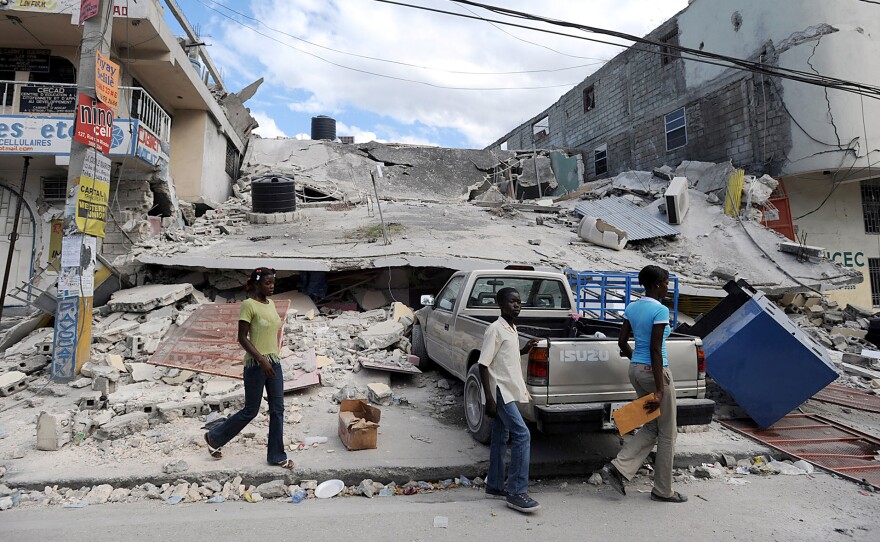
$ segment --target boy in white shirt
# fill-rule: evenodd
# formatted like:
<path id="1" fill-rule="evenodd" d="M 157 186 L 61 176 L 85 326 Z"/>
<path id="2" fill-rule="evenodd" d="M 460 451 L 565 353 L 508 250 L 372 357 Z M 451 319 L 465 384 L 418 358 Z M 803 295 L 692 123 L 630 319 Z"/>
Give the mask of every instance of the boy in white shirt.
<path id="1" fill-rule="evenodd" d="M 530 401 L 522 373 L 521 356 L 527 354 L 538 342 L 532 338 L 523 349 L 519 349 L 519 338 L 514 322 L 521 309 L 521 295 L 513 288 L 503 288 L 496 293 L 496 300 L 501 312 L 501 317 L 490 325 L 486 330 L 479 360 L 480 375 L 486 400 L 486 414 L 493 419 L 489 467 L 486 485 L 486 494 L 489 498 L 506 499 L 508 507 L 528 514 L 540 508 L 540 504 L 528 495 L 528 474 L 530 458 L 530 433 L 515 403 Z M 508 432 L 511 438 L 511 458 L 506 492 L 504 488 L 504 463 Z"/>

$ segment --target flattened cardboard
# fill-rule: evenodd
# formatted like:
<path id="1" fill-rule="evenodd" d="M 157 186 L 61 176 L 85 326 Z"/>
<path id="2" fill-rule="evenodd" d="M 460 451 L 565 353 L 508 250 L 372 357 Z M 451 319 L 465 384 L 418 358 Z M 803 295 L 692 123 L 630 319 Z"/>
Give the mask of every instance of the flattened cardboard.
<path id="1" fill-rule="evenodd" d="M 649 394 L 628 404 L 614 411 L 612 416 L 621 436 L 659 417 L 661 412 L 659 408 L 649 414 L 645 409 L 645 404 L 653 399 L 653 394 Z"/>
<path id="2" fill-rule="evenodd" d="M 352 400 L 343 400 L 340 405 L 338 429 L 339 436 L 346 448 L 352 451 L 366 449 L 376 449 L 379 423 L 381 415 L 381 409 L 370 405 L 365 399 L 356 399 Z"/>

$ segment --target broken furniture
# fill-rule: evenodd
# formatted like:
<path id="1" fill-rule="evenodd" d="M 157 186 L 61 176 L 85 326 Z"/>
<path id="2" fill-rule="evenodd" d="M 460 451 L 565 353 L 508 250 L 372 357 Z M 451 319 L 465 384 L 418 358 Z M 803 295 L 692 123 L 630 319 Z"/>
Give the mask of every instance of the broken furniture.
<path id="1" fill-rule="evenodd" d="M 729 281 L 724 288 L 730 295 L 693 326 L 683 325 L 676 330 L 702 336 L 708 374 L 732 397 L 761 428 L 768 428 L 839 377 L 827 351 L 794 324 L 779 307 L 744 281 Z"/>
<path id="2" fill-rule="evenodd" d="M 237 339 L 238 319 L 241 303 L 201 304 L 192 315 L 162 343 L 148 361 L 149 364 L 239 379 L 243 377 L 243 353 Z M 281 362 L 285 378 L 284 385 L 284 392 L 319 384 L 319 380 L 314 351 L 306 353 L 305 358 L 299 365 L 307 366 L 311 371 L 300 368 L 293 369 L 283 358 Z M 290 307 L 290 300 L 277 300 L 275 305 L 283 323 Z M 279 331 L 279 345 L 283 331 L 283 327 Z"/>

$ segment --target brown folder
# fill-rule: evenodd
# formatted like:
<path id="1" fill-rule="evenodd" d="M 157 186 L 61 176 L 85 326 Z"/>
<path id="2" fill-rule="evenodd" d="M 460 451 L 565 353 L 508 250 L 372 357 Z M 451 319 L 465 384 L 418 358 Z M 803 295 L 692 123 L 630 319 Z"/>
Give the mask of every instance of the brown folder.
<path id="1" fill-rule="evenodd" d="M 650 413 L 645 408 L 645 404 L 653 399 L 653 394 L 649 394 L 614 411 L 612 416 L 620 434 L 623 435 L 659 417 L 660 413 L 660 408 Z"/>

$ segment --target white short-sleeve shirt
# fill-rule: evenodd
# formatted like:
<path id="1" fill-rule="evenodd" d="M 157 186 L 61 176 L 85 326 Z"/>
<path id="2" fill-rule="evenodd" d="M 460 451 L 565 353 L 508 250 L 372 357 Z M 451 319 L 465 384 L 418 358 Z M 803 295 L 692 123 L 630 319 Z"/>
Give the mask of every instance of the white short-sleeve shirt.
<path id="1" fill-rule="evenodd" d="M 520 402 L 528 402 L 530 398 L 523 376 L 519 342 L 519 338 L 516 328 L 500 317 L 496 321 L 489 325 L 485 332 L 480 357 L 478 363 L 487 367 L 491 381 L 490 389 L 495 390 L 496 386 L 500 391 L 504 405 L 513 401 Z"/>

